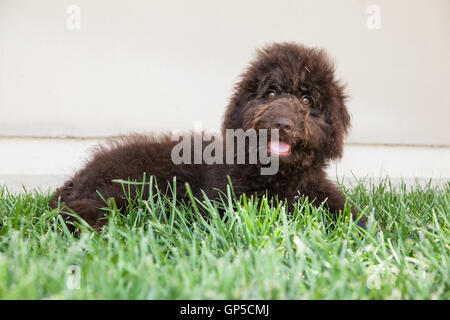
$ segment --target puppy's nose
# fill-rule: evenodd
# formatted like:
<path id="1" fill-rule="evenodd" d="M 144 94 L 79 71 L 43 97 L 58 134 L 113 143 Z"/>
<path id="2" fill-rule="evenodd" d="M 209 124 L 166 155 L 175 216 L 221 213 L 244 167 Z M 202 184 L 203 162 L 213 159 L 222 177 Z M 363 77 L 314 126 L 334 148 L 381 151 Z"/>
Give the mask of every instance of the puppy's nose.
<path id="1" fill-rule="evenodd" d="M 294 127 L 294 123 L 291 119 L 284 117 L 276 117 L 272 122 L 272 128 L 288 131 L 292 130 Z"/>

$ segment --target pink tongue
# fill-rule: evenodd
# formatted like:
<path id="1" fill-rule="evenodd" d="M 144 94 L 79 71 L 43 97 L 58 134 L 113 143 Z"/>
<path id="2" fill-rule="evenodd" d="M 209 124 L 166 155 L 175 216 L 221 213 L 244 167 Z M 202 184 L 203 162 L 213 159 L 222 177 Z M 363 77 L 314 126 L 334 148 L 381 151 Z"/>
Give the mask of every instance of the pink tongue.
<path id="1" fill-rule="evenodd" d="M 286 143 L 279 141 L 280 142 L 270 141 L 269 144 L 269 151 L 275 154 L 283 155 L 284 154 L 288 154 L 290 151 L 290 145 Z"/>

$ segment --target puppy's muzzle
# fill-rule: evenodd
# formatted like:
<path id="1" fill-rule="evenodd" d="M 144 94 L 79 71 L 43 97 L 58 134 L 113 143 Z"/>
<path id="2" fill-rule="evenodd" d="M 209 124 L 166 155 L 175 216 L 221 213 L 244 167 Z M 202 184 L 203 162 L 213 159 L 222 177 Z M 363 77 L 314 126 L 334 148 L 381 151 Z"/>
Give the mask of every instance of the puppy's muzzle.
<path id="1" fill-rule="evenodd" d="M 294 127 L 294 121 L 287 117 L 280 116 L 273 119 L 271 126 L 274 129 L 282 130 L 283 131 L 290 132 Z"/>

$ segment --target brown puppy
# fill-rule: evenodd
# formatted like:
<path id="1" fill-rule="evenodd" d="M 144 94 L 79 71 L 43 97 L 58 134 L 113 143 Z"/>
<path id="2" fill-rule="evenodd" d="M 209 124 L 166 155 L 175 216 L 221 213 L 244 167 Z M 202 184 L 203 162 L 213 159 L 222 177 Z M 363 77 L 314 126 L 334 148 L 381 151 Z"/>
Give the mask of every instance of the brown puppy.
<path id="1" fill-rule="evenodd" d="M 97 191 L 106 199 L 113 197 L 120 208 L 125 208 L 126 202 L 121 184 L 111 182 L 115 179 L 129 179 L 141 181 L 144 172 L 155 176 L 161 190 L 176 177 L 178 200 L 186 197 L 185 183 L 188 182 L 195 196 L 201 199 L 203 190 L 211 199 L 217 196 L 217 189 L 225 191 L 228 175 L 232 180 L 235 195 L 248 194 L 275 196 L 291 205 L 301 194 L 320 204 L 326 200 L 330 211 L 337 214 L 344 208 L 346 199 L 333 183 L 327 179 L 324 169 L 328 161 L 342 156 L 344 138 L 351 122 L 345 104 L 344 88 L 334 76 L 334 68 L 324 51 L 293 43 L 272 44 L 259 51 L 256 58 L 242 77 L 226 110 L 222 130 L 224 138 L 227 129 L 278 129 L 280 141 L 269 141 L 267 147 L 270 153 L 279 155 L 279 171 L 272 175 L 260 175 L 261 164 L 176 164 L 171 160 L 172 148 L 179 143 L 168 136 L 154 137 L 136 135 L 122 138 L 105 146 L 100 146 L 83 169 L 58 189 L 52 205 L 57 206 L 58 199 L 66 206 L 76 212 L 91 225 L 97 228 L 102 225 L 104 212 L 98 209 L 106 206 Z M 352 210 L 355 218 L 357 212 Z"/>

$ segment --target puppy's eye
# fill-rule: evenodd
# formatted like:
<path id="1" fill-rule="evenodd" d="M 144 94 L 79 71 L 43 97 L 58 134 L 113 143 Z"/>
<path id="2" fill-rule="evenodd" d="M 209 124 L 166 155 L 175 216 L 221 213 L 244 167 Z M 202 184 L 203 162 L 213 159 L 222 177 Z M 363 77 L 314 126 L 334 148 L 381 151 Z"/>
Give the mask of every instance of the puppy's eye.
<path id="1" fill-rule="evenodd" d="M 304 95 L 306 96 L 302 96 L 301 101 L 301 103 L 305 106 L 310 106 L 312 105 L 312 101 L 311 97 Z"/>
<path id="2" fill-rule="evenodd" d="M 272 99 L 276 97 L 277 93 L 275 90 L 271 89 L 272 90 L 267 91 L 265 95 L 266 98 L 268 99 Z"/>

